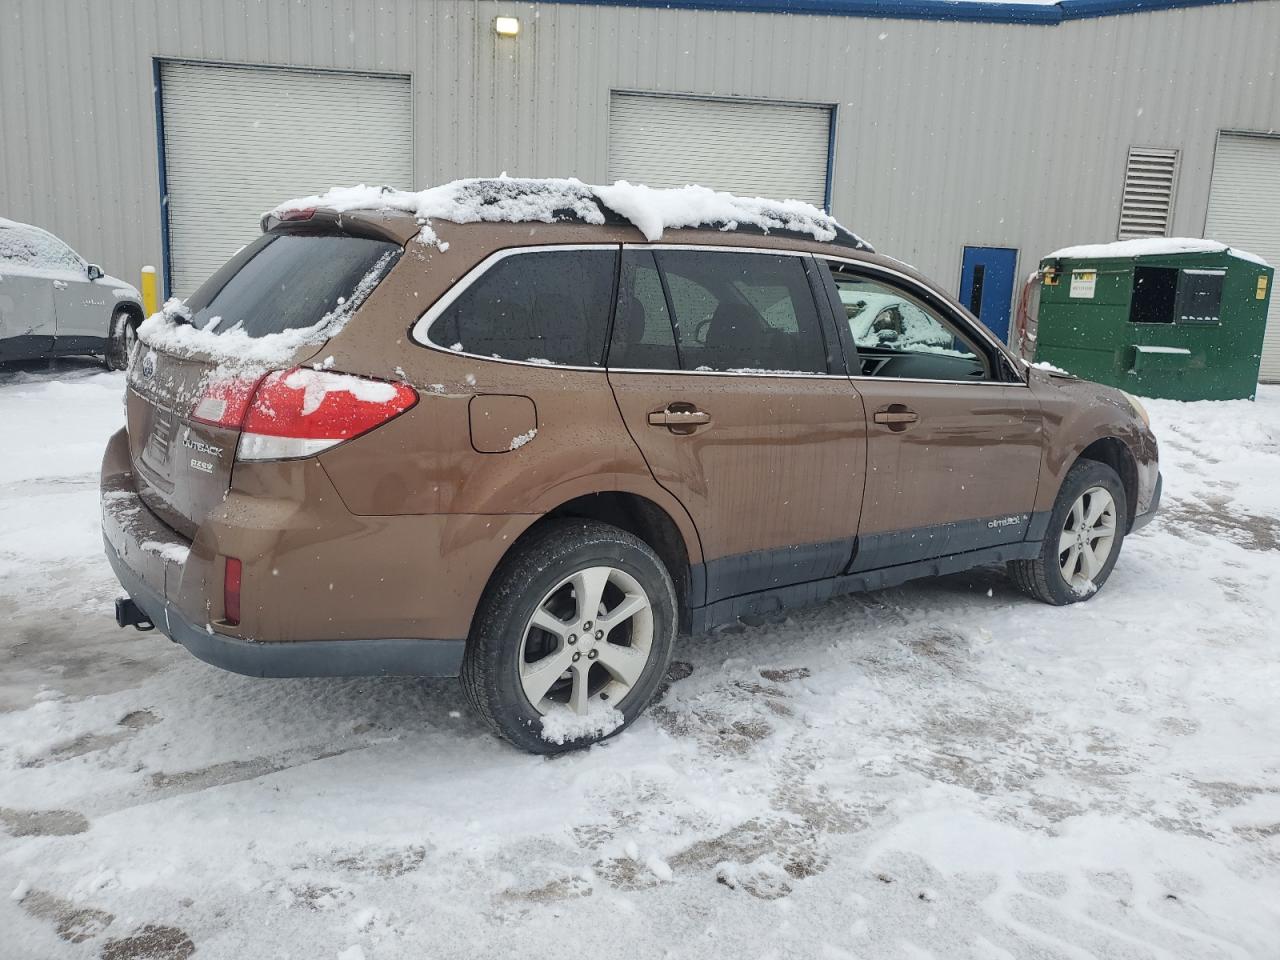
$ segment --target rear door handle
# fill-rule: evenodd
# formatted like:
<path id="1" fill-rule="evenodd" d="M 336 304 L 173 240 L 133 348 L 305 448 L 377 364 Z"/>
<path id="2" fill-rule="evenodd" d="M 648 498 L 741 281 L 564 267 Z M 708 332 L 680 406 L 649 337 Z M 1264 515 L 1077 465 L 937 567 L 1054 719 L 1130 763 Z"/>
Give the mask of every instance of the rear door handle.
<path id="1" fill-rule="evenodd" d="M 919 421 L 919 414 L 902 404 L 892 404 L 874 413 L 873 418 L 875 423 L 886 425 L 892 430 L 899 431 L 905 430 L 909 425 Z"/>
<path id="2" fill-rule="evenodd" d="M 712 419 L 710 414 L 689 403 L 672 402 L 664 409 L 650 412 L 647 417 L 649 425 L 665 427 L 673 432 L 682 433 L 691 433 L 699 426 L 709 424 Z"/>

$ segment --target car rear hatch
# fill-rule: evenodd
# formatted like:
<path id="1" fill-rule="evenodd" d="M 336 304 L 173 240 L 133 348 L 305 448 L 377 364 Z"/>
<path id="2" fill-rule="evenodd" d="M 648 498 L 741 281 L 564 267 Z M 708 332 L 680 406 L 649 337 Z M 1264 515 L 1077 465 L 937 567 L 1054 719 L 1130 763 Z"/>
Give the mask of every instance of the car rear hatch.
<path id="1" fill-rule="evenodd" d="M 282 371 L 317 355 L 328 337 L 353 313 L 402 254 L 404 225 L 379 229 L 370 217 L 352 218 L 340 229 L 337 217 L 306 213 L 301 221 L 277 225 L 237 253 L 181 306 L 166 307 L 168 315 L 188 319 L 142 339 L 130 363 L 126 401 L 130 454 L 141 498 L 164 522 L 190 540 L 207 514 L 227 494 L 241 436 L 241 421 L 258 385 L 280 379 Z"/>

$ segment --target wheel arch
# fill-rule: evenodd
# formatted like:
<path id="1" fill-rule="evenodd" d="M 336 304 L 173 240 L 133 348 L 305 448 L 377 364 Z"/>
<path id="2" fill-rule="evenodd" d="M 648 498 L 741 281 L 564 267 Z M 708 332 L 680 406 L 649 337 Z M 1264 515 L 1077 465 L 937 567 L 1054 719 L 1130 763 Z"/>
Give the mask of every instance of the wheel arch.
<path id="1" fill-rule="evenodd" d="M 116 317 L 123 312 L 127 313 L 139 324 L 146 318 L 142 305 L 133 299 L 121 299 L 112 307 L 109 324 L 108 339 L 115 334 L 114 323 Z"/>
<path id="2" fill-rule="evenodd" d="M 569 498 L 545 512 L 516 538 L 504 553 L 485 587 L 488 591 L 498 571 L 509 556 L 532 536 L 554 521 L 570 518 L 590 519 L 609 524 L 634 535 L 652 548 L 667 569 L 676 590 L 679 621 L 682 630 L 687 629 L 691 595 L 696 586 L 692 581 L 694 564 L 700 560 L 700 549 L 696 539 L 691 544 L 675 517 L 665 508 L 650 498 L 634 492 L 619 490 L 602 490 Z"/>
<path id="3" fill-rule="evenodd" d="M 1111 467 L 1120 477 L 1127 502 L 1126 533 L 1131 529 L 1138 500 L 1139 482 L 1137 458 L 1127 444 L 1122 439 L 1112 436 L 1107 436 L 1095 440 L 1082 449 L 1076 458 L 1076 462 L 1083 460 L 1099 462 Z"/>

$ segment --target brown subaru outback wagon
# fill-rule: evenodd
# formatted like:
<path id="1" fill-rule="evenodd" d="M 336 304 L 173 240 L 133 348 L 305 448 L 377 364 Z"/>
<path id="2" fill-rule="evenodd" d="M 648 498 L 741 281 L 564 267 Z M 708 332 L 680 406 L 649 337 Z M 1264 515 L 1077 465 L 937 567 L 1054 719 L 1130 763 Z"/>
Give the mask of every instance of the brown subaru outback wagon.
<path id="1" fill-rule="evenodd" d="M 1156 444 L 1139 403 L 1116 390 L 1025 366 L 943 290 L 813 211 L 808 221 L 758 203 L 741 217 L 711 214 L 699 226 L 663 230 L 603 189 L 523 180 L 456 183 L 457 223 L 386 194 L 387 202 L 284 209 L 264 219 L 264 232 L 194 294 L 144 325 L 128 371 L 127 426 L 109 440 L 101 475 L 105 550 L 129 597 L 116 603 L 120 626 L 156 627 L 210 664 L 253 676 L 460 675 L 474 707 L 497 732 L 525 749 L 553 753 L 618 732 L 644 709 L 662 680 L 679 635 L 841 594 L 1002 561 L 1025 592 L 1052 605 L 1087 599 L 1107 581 L 1126 535 L 1152 518 L 1161 495 Z"/>

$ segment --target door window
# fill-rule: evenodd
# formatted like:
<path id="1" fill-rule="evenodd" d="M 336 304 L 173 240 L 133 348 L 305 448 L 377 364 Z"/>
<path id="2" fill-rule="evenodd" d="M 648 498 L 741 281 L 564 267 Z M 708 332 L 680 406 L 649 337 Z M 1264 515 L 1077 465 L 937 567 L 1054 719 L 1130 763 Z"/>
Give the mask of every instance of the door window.
<path id="1" fill-rule="evenodd" d="M 671 318 L 662 284 L 652 252 L 648 250 L 624 250 L 622 260 L 618 304 L 609 359 L 610 367 L 637 370 L 679 370 L 680 366 Z"/>
<path id="2" fill-rule="evenodd" d="M 659 250 L 655 255 L 669 294 L 681 369 L 701 371 L 827 373 L 826 352 L 817 311 L 801 257 L 784 255 L 717 251 Z"/>
<path id="3" fill-rule="evenodd" d="M 584 250 L 537 250 L 510 255 L 496 262 L 471 284 L 432 322 L 427 334 L 432 344 L 447 349 L 501 359 L 579 366 L 601 366 L 613 292 L 616 251 L 611 249 Z"/>
<path id="4" fill-rule="evenodd" d="M 915 379 L 956 380 L 980 379 L 987 376 L 987 368 L 981 352 L 936 310 L 903 289 L 839 264 L 830 263 L 830 271 L 848 327 L 850 339 L 857 352 L 855 375 Z"/>

